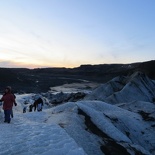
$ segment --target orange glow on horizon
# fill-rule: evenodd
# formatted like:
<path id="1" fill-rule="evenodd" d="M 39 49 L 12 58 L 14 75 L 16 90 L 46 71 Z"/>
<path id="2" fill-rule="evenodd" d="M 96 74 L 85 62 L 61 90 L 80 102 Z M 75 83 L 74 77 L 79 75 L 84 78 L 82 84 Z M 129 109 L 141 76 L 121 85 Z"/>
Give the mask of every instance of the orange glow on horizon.
<path id="1" fill-rule="evenodd" d="M 0 60 L 0 64 L 1 62 L 0 67 L 3 68 L 27 68 L 31 69 L 40 68 L 51 68 L 49 67 L 53 68 L 51 67 L 55 68 L 53 67 L 58 68 L 64 67 L 67 68 L 72 68 L 80 66 L 81 65 L 76 64 L 78 65 L 64 64 L 65 65 L 59 64 L 48 64 L 50 63 L 45 64 L 41 63 L 43 64 L 28 63 L 30 64 L 22 62 L 18 62 L 8 61 L 8 63 L 6 65 L 2 63 L 5 61 Z"/>

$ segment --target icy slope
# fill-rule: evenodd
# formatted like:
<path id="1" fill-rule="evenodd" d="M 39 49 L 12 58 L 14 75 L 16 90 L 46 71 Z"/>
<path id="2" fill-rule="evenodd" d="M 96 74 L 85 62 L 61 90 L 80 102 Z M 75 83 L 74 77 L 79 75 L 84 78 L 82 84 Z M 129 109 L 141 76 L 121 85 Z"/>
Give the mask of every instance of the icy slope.
<path id="1" fill-rule="evenodd" d="M 1 111 L 0 124 L 0 154 L 5 155 L 9 154 L 30 155 L 68 155 L 120 155 L 155 155 L 155 112 L 155 107 L 154 103 L 137 101 L 128 103 L 124 103 L 113 105 L 100 101 L 88 101 L 70 102 L 53 107 L 45 106 L 42 112 L 32 112 L 22 113 L 22 109 L 25 101 L 33 101 L 34 97 L 32 93 L 28 95 L 17 95 L 17 100 L 18 106 L 14 108 L 14 117 L 11 122 L 11 124 L 4 124 Z"/>
<path id="2" fill-rule="evenodd" d="M 67 133 L 75 140 L 78 145 L 82 147 L 87 154 L 92 155 L 101 155 L 103 154 L 108 155 L 112 154 L 127 155 L 133 155 L 137 154 L 146 155 L 155 155 L 155 133 L 154 129 L 155 125 L 154 120 L 155 120 L 155 116 L 152 116 L 153 120 L 144 120 L 141 114 L 138 113 L 138 109 L 143 110 L 140 104 L 134 112 L 121 108 L 126 105 L 119 105 L 120 107 L 103 102 L 99 101 L 80 101 L 75 104 L 71 102 L 56 107 L 48 110 L 51 111 L 51 120 L 50 118 L 46 121 L 49 123 L 53 122 L 59 124 L 64 127 Z M 152 113 L 155 106 L 152 102 L 150 105 L 145 107 L 146 110 L 147 108 L 150 113 L 152 107 Z"/>
<path id="3" fill-rule="evenodd" d="M 49 154 L 58 155 L 72 155 L 74 154 L 79 155 L 79 154 L 83 155 L 85 154 L 83 150 L 84 149 L 79 148 L 75 142 L 60 126 L 56 125 L 45 125 L 41 124 L 37 125 L 24 124 L 24 121 L 23 124 L 18 124 L 10 125 L 6 124 L 4 125 L 0 125 L 1 132 L 0 137 L 0 154 L 3 155 L 13 155 L 17 154 L 24 155 L 38 155 L 36 154 L 43 155 L 51 155 Z"/>
<path id="4" fill-rule="evenodd" d="M 78 102 L 77 104 L 78 106 L 82 111 L 85 116 L 90 118 L 90 119 L 99 129 L 103 133 L 103 141 L 108 143 L 108 138 L 109 136 L 109 140 L 115 142 L 120 145 L 127 149 L 128 152 L 132 154 L 132 151 L 136 150 L 142 152 L 144 153 L 142 154 L 155 154 L 155 148 L 154 150 L 155 144 L 155 137 L 154 139 L 155 133 L 154 128 L 155 122 L 154 124 L 155 116 L 154 118 L 153 116 L 154 120 L 148 122 L 143 120 L 143 118 L 138 113 L 134 113 L 127 110 L 125 110 L 116 106 L 108 104 L 103 102 L 95 101 L 91 101 L 87 102 Z M 152 108 L 155 109 L 155 105 L 151 104 Z"/>
<path id="5" fill-rule="evenodd" d="M 22 106 L 19 101 L 29 98 L 31 97 L 27 95 L 26 96 L 22 96 L 22 98 L 18 96 L 17 99 L 18 106 L 14 108 L 14 117 L 11 122 L 12 123 L 8 124 L 3 123 L 3 114 L 1 111 L 0 124 L 0 155 L 54 155 L 86 155 L 86 154 L 82 148 L 78 146 L 74 139 L 69 136 L 65 130 L 59 125 L 55 123 L 47 123 L 46 120 L 49 116 L 46 113 L 46 111 L 41 113 L 37 112 L 23 114 L 22 111 Z"/>
<path id="6" fill-rule="evenodd" d="M 155 97 L 155 83 L 145 75 L 143 73 L 137 72 L 132 75 L 128 77 L 117 77 L 107 83 L 104 84 L 97 88 L 90 94 L 85 97 L 86 100 L 99 100 L 104 101 L 108 103 L 114 103 L 112 104 L 136 101 L 141 101 L 152 102 L 154 97 Z"/>

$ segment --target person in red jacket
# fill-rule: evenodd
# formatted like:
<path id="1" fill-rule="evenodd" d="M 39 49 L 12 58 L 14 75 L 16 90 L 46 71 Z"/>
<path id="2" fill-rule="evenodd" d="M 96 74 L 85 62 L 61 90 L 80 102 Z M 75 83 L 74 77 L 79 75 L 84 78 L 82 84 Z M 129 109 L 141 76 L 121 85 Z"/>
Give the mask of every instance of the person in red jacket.
<path id="1" fill-rule="evenodd" d="M 14 96 L 11 92 L 11 87 L 7 86 L 9 87 L 6 87 L 5 92 L 0 101 L 3 101 L 3 107 L 5 118 L 4 122 L 9 123 L 10 123 L 11 119 L 10 117 L 12 113 L 12 108 L 14 103 L 16 103 L 15 100 Z"/>

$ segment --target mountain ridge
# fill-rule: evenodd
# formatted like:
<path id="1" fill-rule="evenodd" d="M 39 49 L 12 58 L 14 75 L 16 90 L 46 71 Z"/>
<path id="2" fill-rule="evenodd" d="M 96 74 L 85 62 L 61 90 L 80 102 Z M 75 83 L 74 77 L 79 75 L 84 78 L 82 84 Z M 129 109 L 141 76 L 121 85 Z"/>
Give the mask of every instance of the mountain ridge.
<path id="1" fill-rule="evenodd" d="M 33 69 L 21 68 L 0 68 L 0 87 L 1 91 L 6 85 L 10 85 L 14 88 L 15 92 L 47 92 L 50 88 L 51 87 L 61 85 L 68 83 L 80 82 L 79 79 L 81 79 L 93 82 L 104 83 L 112 79 L 117 76 L 124 75 L 130 75 L 137 71 L 140 71 L 146 74 L 149 78 L 154 79 L 155 79 L 155 60 L 151 60 L 151 61 L 142 62 L 127 64 L 110 64 L 88 65 L 82 65 L 78 67 L 74 68 L 37 68 Z"/>

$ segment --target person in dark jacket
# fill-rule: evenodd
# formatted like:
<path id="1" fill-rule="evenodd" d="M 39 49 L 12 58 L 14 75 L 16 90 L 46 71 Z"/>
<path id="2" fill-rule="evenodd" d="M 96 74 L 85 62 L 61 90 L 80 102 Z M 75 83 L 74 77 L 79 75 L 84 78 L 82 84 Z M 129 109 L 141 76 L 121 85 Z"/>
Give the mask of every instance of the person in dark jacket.
<path id="1" fill-rule="evenodd" d="M 26 105 L 23 109 L 23 113 L 26 113 L 27 108 Z"/>
<path id="2" fill-rule="evenodd" d="M 29 112 L 32 112 L 33 108 L 33 107 L 32 103 L 30 106 L 29 104 Z"/>
<path id="3" fill-rule="evenodd" d="M 11 92 L 11 88 L 9 85 L 7 88 L 6 86 L 5 92 L 0 101 L 4 102 L 3 103 L 3 107 L 5 118 L 4 122 L 9 123 L 10 123 L 11 119 L 10 117 L 12 113 L 12 108 L 14 103 L 16 103 L 15 100 L 14 96 Z"/>
<path id="4" fill-rule="evenodd" d="M 13 108 L 12 110 L 11 115 L 12 119 L 14 115 L 13 114 Z M 11 92 L 13 95 L 15 99 L 16 99 L 16 98 L 15 94 Z M 14 105 L 17 106 L 17 104 L 18 103 L 14 102 Z"/>
<path id="5" fill-rule="evenodd" d="M 35 112 L 37 107 L 37 111 L 42 111 L 43 101 L 40 97 L 36 100 L 35 101 L 33 105 L 34 109 Z"/>

